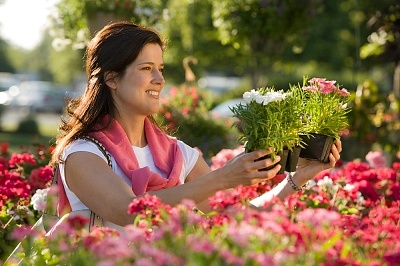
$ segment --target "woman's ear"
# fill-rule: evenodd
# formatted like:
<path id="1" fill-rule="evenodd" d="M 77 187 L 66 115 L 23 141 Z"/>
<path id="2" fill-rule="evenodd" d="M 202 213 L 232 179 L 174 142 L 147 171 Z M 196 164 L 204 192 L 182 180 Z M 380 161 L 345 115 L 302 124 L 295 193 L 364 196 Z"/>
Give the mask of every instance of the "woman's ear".
<path id="1" fill-rule="evenodd" d="M 105 72 L 104 77 L 105 82 L 109 88 L 113 89 L 117 89 L 117 73 L 113 71 L 107 71 L 109 72 Z"/>

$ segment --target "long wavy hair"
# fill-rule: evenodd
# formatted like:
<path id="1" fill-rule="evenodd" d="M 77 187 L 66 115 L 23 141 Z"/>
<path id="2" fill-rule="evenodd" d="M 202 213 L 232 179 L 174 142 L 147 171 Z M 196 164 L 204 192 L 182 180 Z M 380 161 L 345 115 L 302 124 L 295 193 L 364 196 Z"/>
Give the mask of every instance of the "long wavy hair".
<path id="1" fill-rule="evenodd" d="M 127 67 L 136 59 L 143 48 L 146 44 L 151 43 L 159 44 L 163 51 L 166 47 L 166 43 L 159 34 L 155 30 L 125 21 L 120 21 L 108 24 L 96 34 L 89 44 L 86 51 L 86 67 L 87 81 L 85 90 L 82 96 L 71 100 L 67 107 L 67 116 L 61 119 L 56 143 L 56 147 L 53 152 L 50 164 L 61 162 L 61 155 L 64 148 L 74 140 L 94 131 L 94 127 L 107 113 L 113 118 L 116 108 L 110 90 L 106 83 L 105 77 L 105 73 L 112 72 L 117 73 L 117 77 L 122 77 Z M 155 123 L 154 117 L 150 116 L 150 120 Z"/>

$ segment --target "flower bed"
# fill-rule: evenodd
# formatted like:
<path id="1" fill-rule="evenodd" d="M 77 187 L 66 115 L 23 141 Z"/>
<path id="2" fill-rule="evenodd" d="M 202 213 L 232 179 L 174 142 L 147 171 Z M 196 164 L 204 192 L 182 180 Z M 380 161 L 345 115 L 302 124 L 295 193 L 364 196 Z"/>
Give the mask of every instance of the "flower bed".
<path id="1" fill-rule="evenodd" d="M 280 178 L 254 186 L 236 188 L 228 193 L 219 192 L 210 199 L 210 203 L 217 212 L 206 215 L 193 211 L 193 202 L 187 201 L 176 207 L 165 206 L 158 198 L 149 196 L 133 201 L 129 207 L 129 212 L 139 214 L 133 224 L 125 227 L 126 234 L 122 235 L 109 228 L 96 229 L 89 233 L 81 228 L 86 221 L 76 216 L 63 225 L 65 229 L 50 237 L 34 239 L 43 232 L 30 231 L 30 226 L 39 213 L 32 208 L 33 185 L 47 183 L 49 176 L 46 168 L 38 158 L 45 158 L 47 153 L 43 149 L 35 154 L 4 155 L 0 161 L 2 221 L 14 217 L 13 222 L 1 225 L 8 231 L 5 237 L 13 237 L 15 242 L 25 237 L 22 244 L 26 252 L 26 265 L 212 265 L 399 265 L 400 257 L 400 163 L 396 162 L 390 167 L 383 167 L 377 163 L 350 162 L 320 173 L 305 191 L 290 196 L 283 201 L 275 201 L 268 212 L 255 211 L 247 207 L 248 199 L 269 190 Z M 224 150 L 212 158 L 213 169 L 223 166 L 231 156 L 243 151 L 243 146 L 233 150 Z M 28 209 L 24 219 L 16 220 L 11 211 L 18 206 Z M 19 185 L 17 189 L 9 185 L 10 180 Z M 36 172 L 40 181 L 30 178 Z M 4 197 L 4 191 L 13 191 Z"/>

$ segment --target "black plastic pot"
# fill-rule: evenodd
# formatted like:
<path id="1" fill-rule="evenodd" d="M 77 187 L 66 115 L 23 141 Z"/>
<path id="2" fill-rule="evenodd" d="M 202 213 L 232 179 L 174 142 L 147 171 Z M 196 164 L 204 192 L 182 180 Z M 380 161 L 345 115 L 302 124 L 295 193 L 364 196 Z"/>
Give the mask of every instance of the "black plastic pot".
<path id="1" fill-rule="evenodd" d="M 292 149 L 294 150 L 289 150 L 289 153 L 287 159 L 285 170 L 289 172 L 295 172 L 296 170 L 297 165 L 301 150 L 301 147 L 296 147 Z"/>
<path id="2" fill-rule="evenodd" d="M 279 174 L 280 174 L 284 173 L 286 166 L 287 161 L 289 153 L 289 150 L 284 150 L 279 152 L 278 151 L 278 155 L 282 158 L 281 159 L 278 163 L 271 166 L 264 168 L 258 170 L 261 171 L 266 171 L 271 169 L 277 165 L 278 164 L 282 165 L 281 166 L 281 168 L 278 173 Z M 254 161 L 259 161 L 268 158 L 272 157 L 268 154 L 268 155 L 259 158 Z"/>
<path id="3" fill-rule="evenodd" d="M 324 135 L 318 134 L 311 134 L 310 136 L 304 135 L 300 136 L 305 144 L 305 147 L 301 149 L 300 156 L 302 158 L 304 158 L 312 160 L 318 160 L 325 163 L 329 162 L 329 156 L 332 144 L 333 144 L 334 140 L 332 137 Z"/>

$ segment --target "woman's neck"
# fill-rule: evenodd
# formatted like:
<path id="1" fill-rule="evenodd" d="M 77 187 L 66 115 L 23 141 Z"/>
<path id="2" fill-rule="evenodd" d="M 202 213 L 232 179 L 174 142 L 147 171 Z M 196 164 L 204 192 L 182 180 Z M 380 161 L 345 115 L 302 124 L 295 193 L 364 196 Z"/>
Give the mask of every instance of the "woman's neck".
<path id="1" fill-rule="evenodd" d="M 120 116 L 119 116 L 115 118 L 118 121 L 125 132 L 130 142 L 133 146 L 140 147 L 145 147 L 147 144 L 147 142 L 144 130 L 144 121 L 145 117 L 139 118 L 140 117 L 130 118 L 124 118 Z"/>

